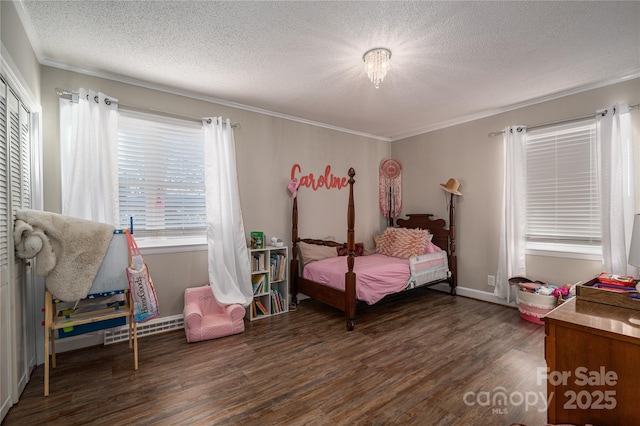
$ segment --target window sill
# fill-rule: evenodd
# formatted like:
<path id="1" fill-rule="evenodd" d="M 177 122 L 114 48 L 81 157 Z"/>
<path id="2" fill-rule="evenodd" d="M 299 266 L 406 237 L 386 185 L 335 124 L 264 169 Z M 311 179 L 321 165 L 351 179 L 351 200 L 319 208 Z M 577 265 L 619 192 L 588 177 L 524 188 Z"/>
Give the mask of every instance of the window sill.
<path id="1" fill-rule="evenodd" d="M 600 246 L 587 246 L 567 244 L 548 243 L 528 242 L 526 245 L 526 254 L 530 255 L 567 258 L 602 262 L 602 250 Z"/>
<path id="2" fill-rule="evenodd" d="M 138 245 L 142 254 L 147 255 L 162 254 L 182 252 L 201 251 L 208 250 L 208 245 L 206 236 L 198 236 L 194 237 L 136 237 L 136 242 Z"/>

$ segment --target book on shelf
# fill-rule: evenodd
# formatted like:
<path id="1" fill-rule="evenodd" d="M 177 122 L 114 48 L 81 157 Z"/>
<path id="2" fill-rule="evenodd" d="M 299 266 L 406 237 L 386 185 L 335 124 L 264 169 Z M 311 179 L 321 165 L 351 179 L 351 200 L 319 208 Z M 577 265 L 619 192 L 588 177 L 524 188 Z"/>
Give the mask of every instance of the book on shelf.
<path id="1" fill-rule="evenodd" d="M 252 253 L 252 262 L 251 267 L 252 271 L 256 272 L 257 271 L 265 271 L 266 269 L 266 254 L 267 253 L 263 252 Z"/>
<path id="2" fill-rule="evenodd" d="M 286 263 L 286 255 L 282 253 L 272 252 L 270 258 L 270 273 L 273 281 L 281 281 L 285 279 Z"/>
<path id="3" fill-rule="evenodd" d="M 282 293 L 276 290 L 272 290 L 271 294 L 272 308 L 272 312 L 275 313 L 285 312 L 287 310 L 287 306 L 285 298 L 282 295 Z"/>
<path id="4" fill-rule="evenodd" d="M 255 300 L 254 303 L 260 315 L 268 315 L 269 313 L 266 307 L 262 304 L 260 300 Z"/>
<path id="5" fill-rule="evenodd" d="M 253 293 L 254 295 L 259 294 L 266 292 L 266 276 L 267 275 L 263 274 L 252 275 L 252 285 Z"/>
<path id="6" fill-rule="evenodd" d="M 278 272 L 278 279 L 280 280 L 284 280 L 286 276 L 286 270 L 287 264 L 286 259 L 287 261 L 287 256 L 283 254 L 280 254 L 280 262 Z"/>

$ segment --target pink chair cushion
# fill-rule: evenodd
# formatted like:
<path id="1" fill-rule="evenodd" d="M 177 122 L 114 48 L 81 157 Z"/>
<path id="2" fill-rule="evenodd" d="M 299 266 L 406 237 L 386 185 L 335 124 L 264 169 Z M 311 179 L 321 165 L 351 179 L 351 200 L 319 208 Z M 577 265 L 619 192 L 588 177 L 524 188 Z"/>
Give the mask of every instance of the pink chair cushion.
<path id="1" fill-rule="evenodd" d="M 186 337 L 188 342 L 194 342 L 222 337 L 244 332 L 244 324 L 245 308 L 238 304 L 225 306 L 218 303 L 214 296 L 210 284 L 205 286 L 185 289 L 184 326 Z"/>

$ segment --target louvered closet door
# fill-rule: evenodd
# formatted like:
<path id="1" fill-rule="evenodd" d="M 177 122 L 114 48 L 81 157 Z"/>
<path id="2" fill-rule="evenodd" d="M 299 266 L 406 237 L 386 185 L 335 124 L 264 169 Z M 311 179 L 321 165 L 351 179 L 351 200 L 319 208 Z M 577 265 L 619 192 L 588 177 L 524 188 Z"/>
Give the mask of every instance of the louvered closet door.
<path id="1" fill-rule="evenodd" d="M 13 352 L 14 369 L 13 402 L 17 402 L 19 396 L 29 380 L 30 364 L 33 365 L 35 352 L 34 339 L 35 332 L 33 316 L 30 311 L 30 300 L 29 296 L 31 289 L 29 285 L 31 267 L 26 267 L 24 262 L 10 255 L 12 276 L 9 282 L 13 282 L 12 289 L 13 313 L 12 317 L 16 339 Z M 8 104 L 8 119 L 10 139 L 9 153 L 10 161 L 10 206 L 8 219 L 11 233 L 16 211 L 23 208 L 30 208 L 30 176 L 31 172 L 30 161 L 30 115 L 14 93 L 10 89 L 7 94 Z M 15 252 L 10 240 L 9 253 Z"/>
<path id="2" fill-rule="evenodd" d="M 27 267 L 14 256 L 13 225 L 16 210 L 31 207 L 31 133 L 31 114 L 3 80 L 0 89 L 2 96 L 0 111 L 0 140 L 1 144 L 0 189 L 0 324 L 0 367 L 1 371 L 0 390 L 3 417 L 10 406 L 18 402 L 19 397 L 28 382 L 31 370 L 35 365 L 36 341 L 35 318 L 33 314 L 33 288 L 29 285 L 31 276 L 31 267 Z"/>
<path id="3" fill-rule="evenodd" d="M 11 394 L 12 382 L 12 358 L 11 345 L 12 341 L 11 332 L 11 296 L 9 287 L 8 258 L 8 237 L 9 233 L 8 226 L 8 154 L 6 84 L 0 79 L 0 402 L 2 409 L 2 419 L 12 404 Z"/>

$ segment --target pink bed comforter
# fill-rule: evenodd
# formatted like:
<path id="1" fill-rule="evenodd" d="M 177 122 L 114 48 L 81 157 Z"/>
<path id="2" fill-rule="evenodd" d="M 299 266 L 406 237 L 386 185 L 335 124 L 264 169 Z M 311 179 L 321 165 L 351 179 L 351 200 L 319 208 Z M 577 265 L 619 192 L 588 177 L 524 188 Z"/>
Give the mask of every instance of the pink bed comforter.
<path id="1" fill-rule="evenodd" d="M 406 286 L 410 277 L 409 259 L 405 259 L 377 254 L 355 257 L 354 268 L 357 277 L 356 288 L 356 298 L 369 304 L 374 304 L 385 296 L 403 290 Z M 310 263 L 304 267 L 303 277 L 343 291 L 345 287 L 345 274 L 348 270 L 347 263 L 347 256 L 338 256 Z"/>

